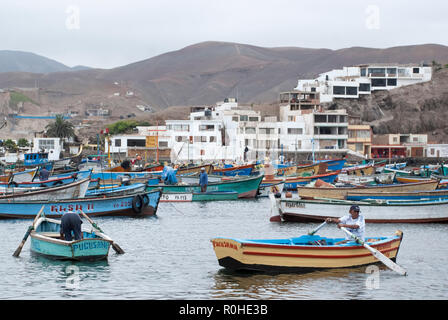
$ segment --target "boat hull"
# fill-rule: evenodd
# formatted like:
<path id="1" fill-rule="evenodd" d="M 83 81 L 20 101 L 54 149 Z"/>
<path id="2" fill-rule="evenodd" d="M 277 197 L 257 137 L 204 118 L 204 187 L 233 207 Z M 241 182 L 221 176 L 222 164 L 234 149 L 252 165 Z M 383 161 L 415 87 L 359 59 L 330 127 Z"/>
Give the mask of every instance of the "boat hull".
<path id="1" fill-rule="evenodd" d="M 362 187 L 349 187 L 327 188 L 323 187 L 319 188 L 315 187 L 298 187 L 298 195 L 303 199 L 325 198 L 336 199 L 345 199 L 348 192 L 369 193 L 385 192 L 422 191 L 431 191 L 437 189 L 438 181 L 431 181 L 427 182 L 404 184 L 382 186 Z"/>
<path id="2" fill-rule="evenodd" d="M 0 218 L 7 219 L 33 219 L 42 206 L 44 206 L 43 212 L 47 218 L 60 218 L 64 212 L 83 210 L 88 216 L 130 216 L 134 217 L 147 216 L 151 216 L 156 214 L 161 194 L 161 189 L 156 190 L 148 191 L 138 194 L 126 195 L 122 196 L 75 199 L 71 199 L 55 201 L 21 201 L 9 202 L 5 200 L 0 201 Z M 143 206 L 141 206 L 142 200 L 144 200 Z M 143 199 L 146 194 L 147 200 Z"/>
<path id="3" fill-rule="evenodd" d="M 243 240 L 227 238 L 216 238 L 211 240 L 217 258 L 220 265 L 228 269 L 237 270 L 272 272 L 288 272 L 303 273 L 318 270 L 326 270 L 336 268 L 358 267 L 378 263 L 377 259 L 363 246 L 355 242 L 351 242 L 344 245 L 313 245 L 305 244 L 308 239 L 311 244 L 318 239 L 324 239 L 318 236 L 304 236 L 297 238 L 273 240 L 269 241 L 263 240 Z M 384 238 L 366 239 L 371 241 L 367 243 L 392 260 L 396 260 L 403 234 L 398 230 L 395 236 Z"/>
<path id="4" fill-rule="evenodd" d="M 263 174 L 259 176 L 251 177 L 246 177 L 235 179 L 224 180 L 220 182 L 210 182 L 207 187 L 207 192 L 216 191 L 236 191 L 238 194 L 238 198 L 254 198 L 257 194 L 258 189 L 263 178 Z M 157 185 L 148 185 L 146 190 L 152 190 L 156 188 L 161 188 L 164 193 L 201 193 L 201 186 L 198 184 L 193 184 L 183 185 L 179 184 L 175 185 L 168 185 L 161 184 Z"/>
<path id="5" fill-rule="evenodd" d="M 161 197 L 160 202 L 182 202 L 203 201 L 213 201 L 230 200 L 234 200 L 238 199 L 238 193 L 231 191 L 219 191 L 215 192 L 211 192 L 197 193 L 166 193 L 168 192 L 163 193 Z"/>
<path id="6" fill-rule="evenodd" d="M 250 164 L 250 165 L 239 166 L 235 167 L 223 168 L 214 168 L 213 170 L 213 174 L 217 175 L 230 176 L 237 176 L 235 175 L 243 176 L 247 176 L 251 174 L 254 168 L 254 164 Z"/>
<path id="7" fill-rule="evenodd" d="M 334 171 L 336 172 L 331 172 L 323 174 L 313 176 L 305 177 L 288 177 L 284 180 L 281 178 L 270 178 L 272 179 L 265 178 L 262 182 L 262 184 L 267 184 L 281 182 L 285 182 L 284 189 L 287 190 L 296 190 L 300 186 L 302 186 L 319 179 L 328 183 L 333 183 L 338 176 L 341 171 Z"/>
<path id="8" fill-rule="evenodd" d="M 358 205 L 367 223 L 419 223 L 448 222 L 448 200 L 440 201 L 372 201 L 322 200 L 280 199 L 280 215 L 281 221 L 290 222 L 314 222 L 323 221 L 328 218 L 339 218 L 347 214 L 351 205 Z"/>

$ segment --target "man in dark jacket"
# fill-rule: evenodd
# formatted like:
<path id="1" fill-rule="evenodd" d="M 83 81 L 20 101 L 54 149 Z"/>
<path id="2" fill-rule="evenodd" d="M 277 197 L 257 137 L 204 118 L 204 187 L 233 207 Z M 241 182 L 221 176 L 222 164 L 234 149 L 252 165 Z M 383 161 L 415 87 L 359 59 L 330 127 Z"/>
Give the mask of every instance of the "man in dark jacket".
<path id="1" fill-rule="evenodd" d="M 82 221 L 80 217 L 77 213 L 73 212 L 67 212 L 65 213 L 64 213 L 61 219 L 61 227 L 60 231 L 61 237 L 67 241 L 72 241 L 74 236 L 74 240 L 78 240 L 82 239 L 82 234 L 81 227 Z M 73 235 L 72 234 L 73 231 Z"/>
<path id="2" fill-rule="evenodd" d="M 199 179 L 199 183 L 201 187 L 201 192 L 206 192 L 208 183 L 208 176 L 205 170 L 205 168 L 201 168 L 201 171 Z"/>

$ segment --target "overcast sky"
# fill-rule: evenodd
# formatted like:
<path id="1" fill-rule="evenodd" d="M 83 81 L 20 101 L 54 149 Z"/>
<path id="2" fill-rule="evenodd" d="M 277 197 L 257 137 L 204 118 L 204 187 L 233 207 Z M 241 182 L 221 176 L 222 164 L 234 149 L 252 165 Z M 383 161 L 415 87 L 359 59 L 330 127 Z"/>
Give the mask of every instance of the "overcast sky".
<path id="1" fill-rule="evenodd" d="M 70 0 L 16 0 L 9 3 L 2 1 L 0 9 L 0 50 L 17 50 L 33 52 L 56 60 L 69 66 L 82 65 L 103 68 L 111 68 L 142 60 L 203 41 L 227 41 L 267 47 L 285 46 L 338 49 L 355 46 L 382 48 L 403 45 L 433 43 L 448 45 L 448 0 L 428 0 L 422 1 L 408 0 L 337 0 L 195 0 Z"/>

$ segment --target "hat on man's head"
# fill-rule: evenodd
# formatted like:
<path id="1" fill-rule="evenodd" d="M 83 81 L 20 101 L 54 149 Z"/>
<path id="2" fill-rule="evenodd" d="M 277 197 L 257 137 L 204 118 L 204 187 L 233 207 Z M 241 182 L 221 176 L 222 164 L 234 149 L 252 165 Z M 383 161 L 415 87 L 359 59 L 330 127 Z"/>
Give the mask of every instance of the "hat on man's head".
<path id="1" fill-rule="evenodd" d="M 205 168 L 203 167 L 202 166 L 201 171 L 205 171 Z"/>
<path id="2" fill-rule="evenodd" d="M 351 206 L 349 211 L 353 211 L 352 210 L 359 212 L 360 210 L 359 206 L 355 205 L 353 205 Z"/>

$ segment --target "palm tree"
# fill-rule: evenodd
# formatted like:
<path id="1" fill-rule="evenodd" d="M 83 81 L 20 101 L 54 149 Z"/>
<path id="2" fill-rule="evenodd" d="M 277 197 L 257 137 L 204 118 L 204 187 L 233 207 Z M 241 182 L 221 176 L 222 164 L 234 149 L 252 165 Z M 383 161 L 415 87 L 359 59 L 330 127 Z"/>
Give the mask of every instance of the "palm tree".
<path id="1" fill-rule="evenodd" d="M 52 137 L 67 138 L 74 137 L 75 135 L 74 129 L 74 125 L 71 123 L 65 120 L 64 119 L 62 115 L 56 115 L 55 122 L 51 123 L 46 126 L 47 134 L 48 137 Z"/>

